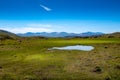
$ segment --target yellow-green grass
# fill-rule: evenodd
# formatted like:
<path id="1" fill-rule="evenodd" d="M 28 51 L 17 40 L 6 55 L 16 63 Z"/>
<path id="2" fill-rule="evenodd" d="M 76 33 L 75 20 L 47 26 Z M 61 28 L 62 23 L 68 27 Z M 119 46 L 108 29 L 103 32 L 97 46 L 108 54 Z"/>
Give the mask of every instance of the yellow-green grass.
<path id="1" fill-rule="evenodd" d="M 95 39 L 83 39 L 75 38 L 71 39 L 55 38 L 42 39 L 32 38 L 26 39 L 28 38 L 24 39 L 20 40 L 22 41 L 14 40 L 9 40 L 1 41 L 0 44 L 0 80 L 120 80 L 120 54 L 120 39 L 116 38 L 107 39 L 103 38 Z M 65 50 L 47 50 L 50 48 L 60 46 L 75 45 L 90 45 L 95 47 L 95 49 L 91 51 L 83 51 L 73 50 L 69 51 Z M 100 68 L 97 72 L 96 67 Z"/>

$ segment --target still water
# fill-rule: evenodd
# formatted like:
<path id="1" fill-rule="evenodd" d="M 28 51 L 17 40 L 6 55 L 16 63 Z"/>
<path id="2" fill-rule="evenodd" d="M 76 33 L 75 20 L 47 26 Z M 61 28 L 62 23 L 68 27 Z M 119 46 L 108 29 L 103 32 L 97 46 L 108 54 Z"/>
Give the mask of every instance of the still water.
<path id="1" fill-rule="evenodd" d="M 75 46 L 70 46 L 58 47 L 49 48 L 49 50 L 76 50 L 89 51 L 93 50 L 95 48 L 93 46 L 89 46 L 79 45 L 73 45 Z"/>

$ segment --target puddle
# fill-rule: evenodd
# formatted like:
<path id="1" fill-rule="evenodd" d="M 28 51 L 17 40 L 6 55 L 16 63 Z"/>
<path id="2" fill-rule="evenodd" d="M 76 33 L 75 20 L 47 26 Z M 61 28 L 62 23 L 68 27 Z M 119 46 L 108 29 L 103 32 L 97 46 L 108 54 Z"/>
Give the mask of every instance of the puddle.
<path id="1" fill-rule="evenodd" d="M 49 50 L 76 50 L 89 51 L 93 50 L 95 48 L 92 46 L 88 46 L 80 45 L 76 45 L 75 46 L 71 46 L 59 47 L 55 47 L 47 49 Z"/>

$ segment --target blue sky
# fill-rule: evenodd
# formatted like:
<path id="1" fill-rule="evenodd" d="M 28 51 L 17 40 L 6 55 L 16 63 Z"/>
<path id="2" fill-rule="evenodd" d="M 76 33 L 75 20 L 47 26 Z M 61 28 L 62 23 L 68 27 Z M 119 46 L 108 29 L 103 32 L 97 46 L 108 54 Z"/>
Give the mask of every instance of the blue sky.
<path id="1" fill-rule="evenodd" d="M 114 32 L 120 32 L 120 0 L 0 0 L 0 29 L 2 29 L 10 31 L 16 33 L 35 32 L 70 32 L 79 33 L 88 31 L 97 32 L 111 33 Z"/>

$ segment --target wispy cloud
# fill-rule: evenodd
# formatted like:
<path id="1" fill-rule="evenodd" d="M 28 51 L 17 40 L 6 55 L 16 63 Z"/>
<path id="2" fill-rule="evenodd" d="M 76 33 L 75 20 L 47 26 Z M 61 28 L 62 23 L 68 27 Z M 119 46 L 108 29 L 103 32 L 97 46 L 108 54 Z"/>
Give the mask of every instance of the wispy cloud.
<path id="1" fill-rule="evenodd" d="M 4 29 L 0 28 L 3 30 L 5 30 L 15 33 L 20 33 L 33 32 L 52 32 L 52 30 L 51 29 L 43 28 L 37 28 L 29 27 L 25 27 L 23 28 L 2 28 Z"/>
<path id="2" fill-rule="evenodd" d="M 27 26 L 34 27 L 41 27 L 48 28 L 53 26 L 49 24 L 27 24 Z"/>
<path id="3" fill-rule="evenodd" d="M 14 26 L 10 27 L 11 26 L 7 27 L 9 26 L 4 27 L 6 26 L 0 26 L 0 29 L 9 31 L 15 33 L 20 33 L 33 32 L 52 32 L 53 30 L 51 28 L 52 25 L 46 24 L 28 24 L 24 27 L 12 27 Z"/>
<path id="4" fill-rule="evenodd" d="M 47 11 L 51 11 L 52 9 L 40 4 L 41 7 Z"/>

